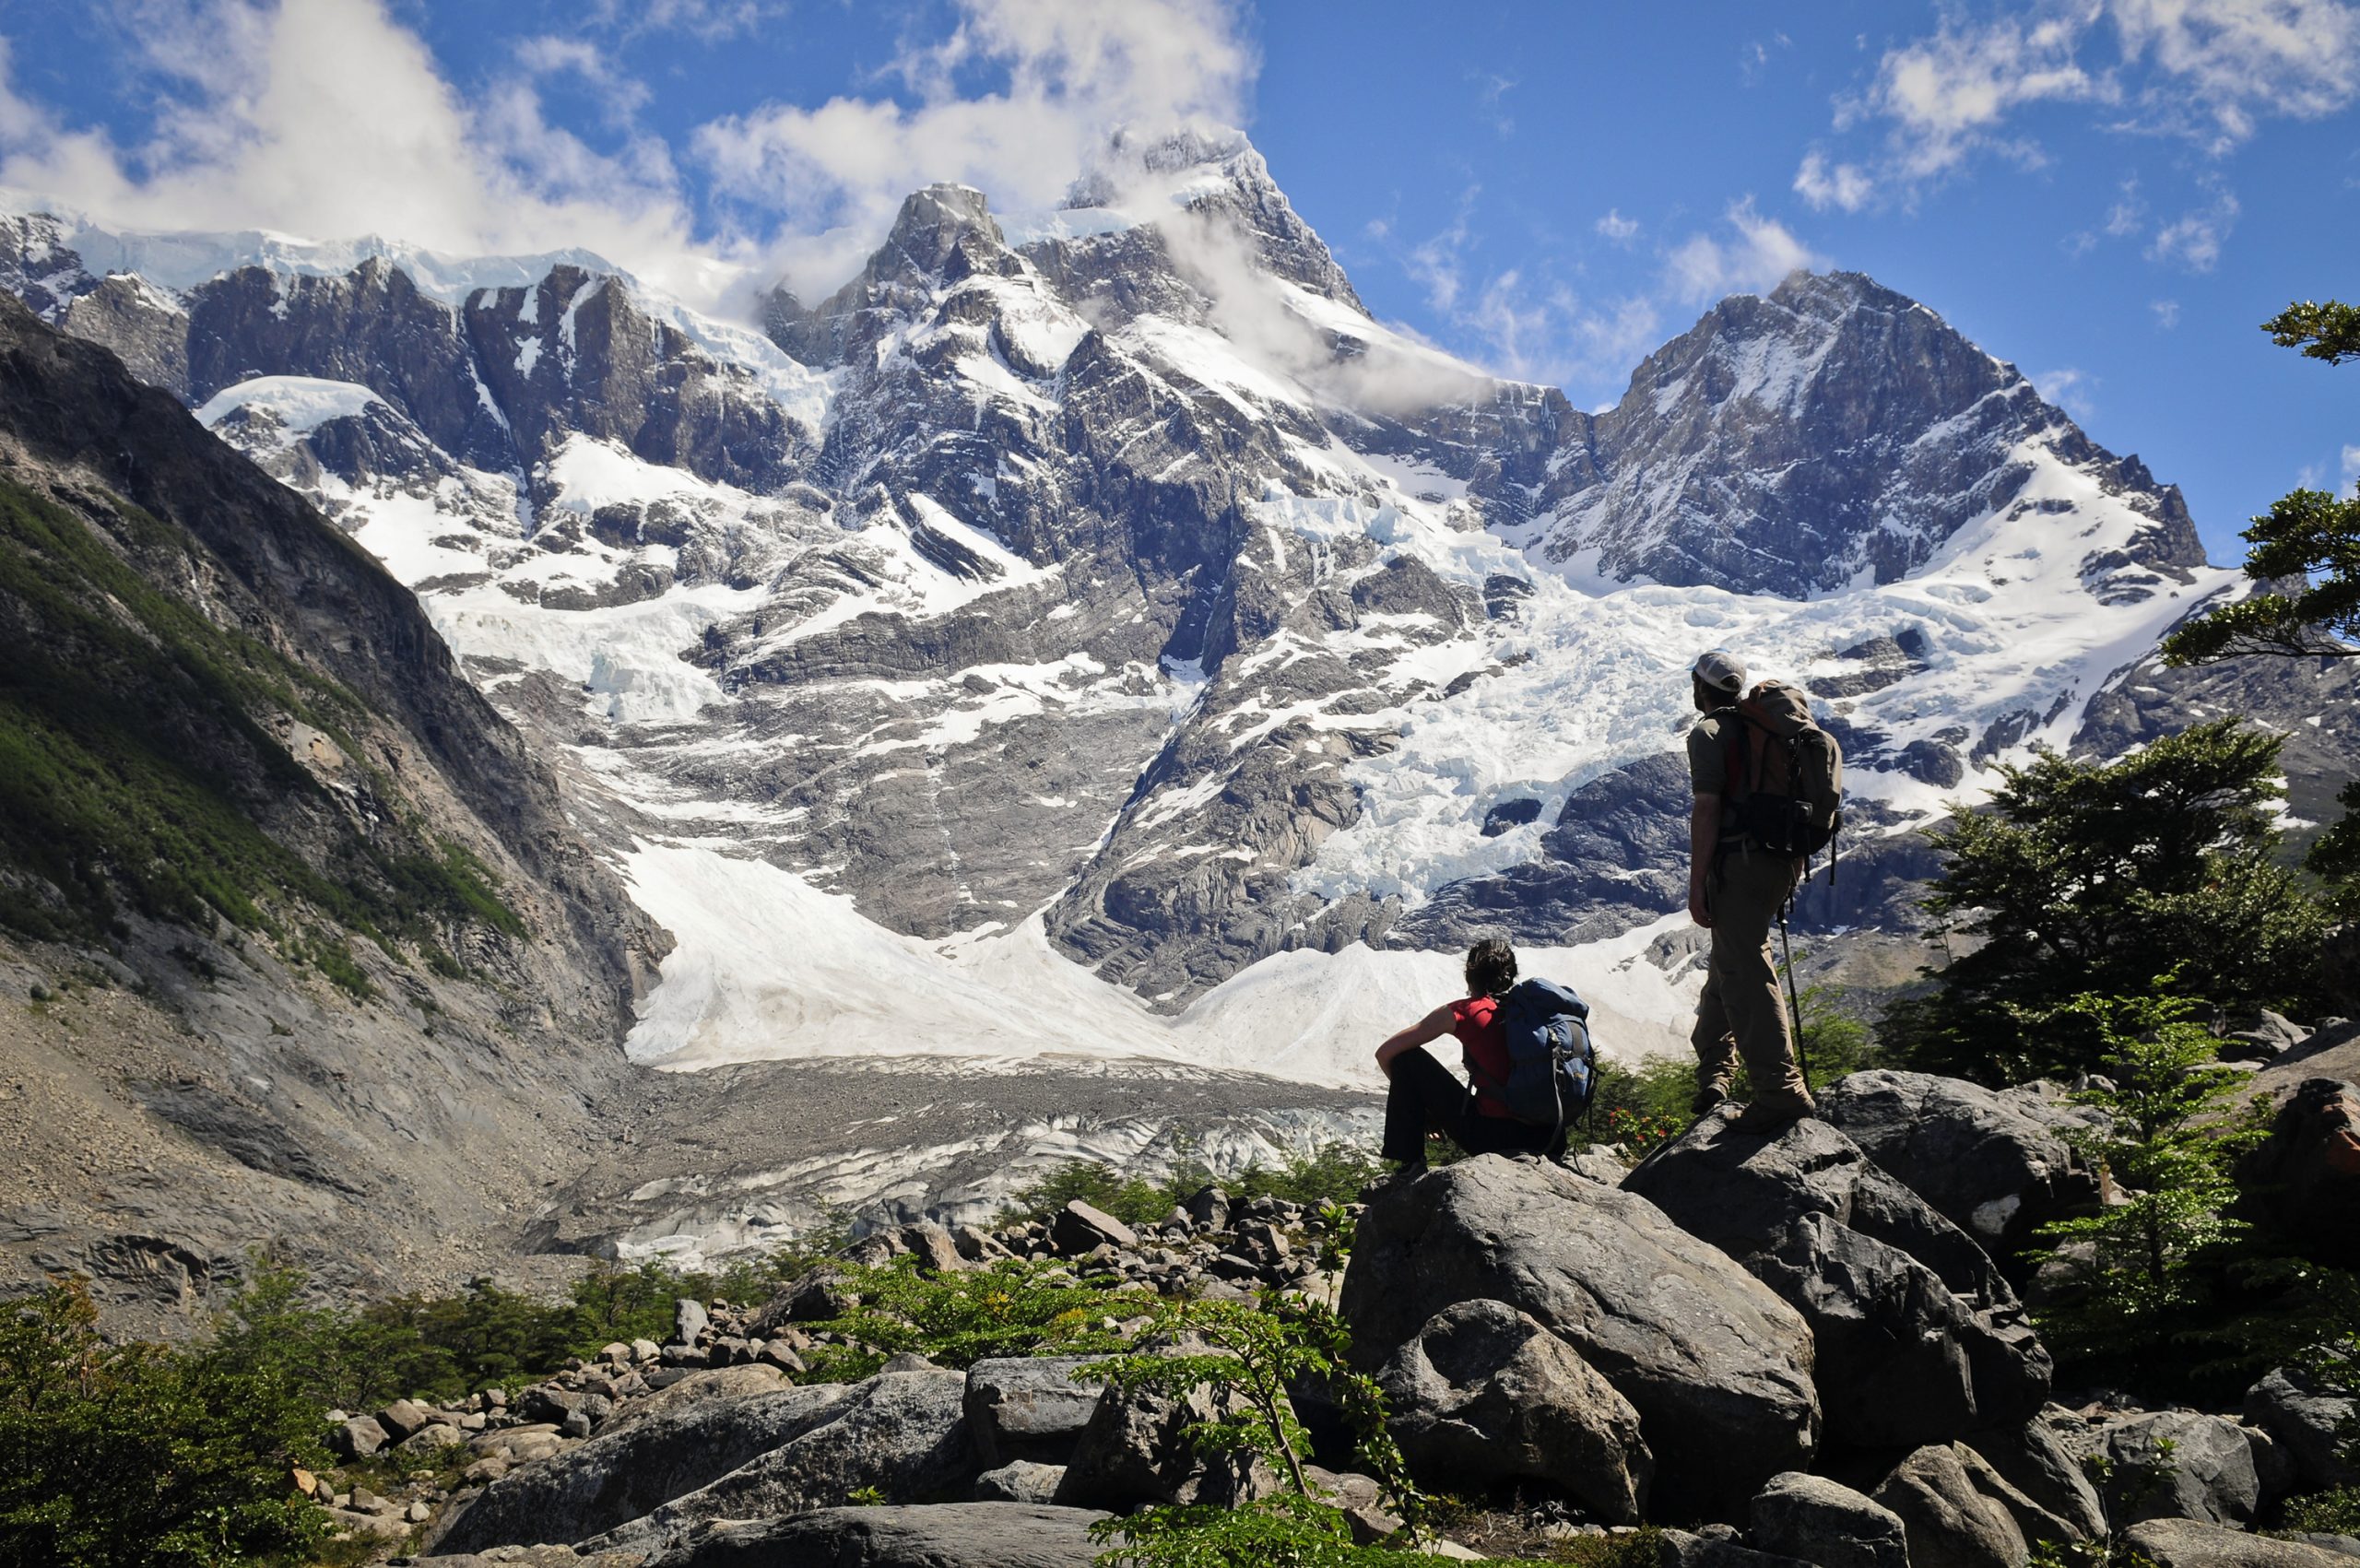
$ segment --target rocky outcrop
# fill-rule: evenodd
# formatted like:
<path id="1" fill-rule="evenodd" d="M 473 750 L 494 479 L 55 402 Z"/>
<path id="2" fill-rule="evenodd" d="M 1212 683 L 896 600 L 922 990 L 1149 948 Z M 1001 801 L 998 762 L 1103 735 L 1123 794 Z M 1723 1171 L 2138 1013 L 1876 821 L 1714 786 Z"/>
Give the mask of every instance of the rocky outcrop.
<path id="1" fill-rule="evenodd" d="M 2262 1222 L 2310 1257 L 2342 1267 L 2360 1263 L 2360 1085 L 2327 1078 L 2312 1078 L 2302 1083 L 2277 1111 L 2268 1139 L 2240 1161 L 2237 1174 L 2247 1205 Z"/>
<path id="2" fill-rule="evenodd" d="M 2153 1519 L 2131 1527 L 2122 1537 L 2123 1544 L 2162 1568 L 2349 1568 L 2351 1554 L 2303 1543 L 2262 1538 L 2242 1531 L 2189 1519 Z"/>
<path id="3" fill-rule="evenodd" d="M 2360 1426 L 2360 1398 L 2324 1392 L 2311 1379 L 2295 1369 L 2278 1368 L 2268 1373 L 2247 1391 L 2242 1408 L 2245 1421 L 2266 1432 L 2289 1456 L 2300 1491 L 2360 1486 L 2360 1467 L 2344 1448 L 2353 1431 Z"/>
<path id="4" fill-rule="evenodd" d="M 2028 1557 L 2027 1539 L 2018 1518 L 2029 1504 L 1971 1449 L 1953 1444 L 1921 1447 L 1895 1467 L 1872 1494 L 1874 1503 L 1898 1517 L 1903 1524 L 1911 1568 L 2022 1568 Z"/>
<path id="5" fill-rule="evenodd" d="M 1829 1480 L 1798 1471 L 1774 1477 L 1749 1505 L 1749 1538 L 1759 1550 L 1829 1568 L 1909 1568 L 1905 1527 L 1899 1516 L 1870 1498 Z"/>
<path id="6" fill-rule="evenodd" d="M 662 1550 L 685 1542 L 697 1527 L 715 1520 L 768 1517 L 844 1504 L 865 1490 L 908 1502 L 941 1501 L 965 1496 L 978 1469 L 962 1410 L 965 1377 L 954 1371 L 884 1372 L 860 1384 L 841 1387 L 821 1420 L 713 1479 L 607 1532 L 575 1541 L 592 1550 Z"/>
<path id="7" fill-rule="evenodd" d="M 1820 1093 L 1820 1114 L 1875 1162 L 1984 1247 L 2004 1268 L 2041 1225 L 2097 1201 L 2096 1174 L 2065 1140 L 2064 1133 L 2087 1125 L 2091 1114 L 2026 1089 L 1993 1091 L 1965 1080 L 1878 1068 L 1850 1075 Z"/>
<path id="8" fill-rule="evenodd" d="M 11 1276 L 83 1271 L 116 1324 L 155 1331 L 189 1327 L 263 1243 L 343 1289 L 391 1290 L 478 1271 L 513 1255 L 514 1201 L 591 1141 L 589 1106 L 619 1087 L 631 1004 L 667 944 L 567 820 L 553 774 L 460 673 L 416 598 L 303 501 L 206 433 L 171 395 L 137 383 L 110 353 L 44 327 L 13 299 L 0 299 L 0 551 L 27 592 L 0 588 L 0 645 L 30 704 L 6 722 L 69 774 L 103 756 L 65 819 L 12 807 L 0 856 L 14 936 L 65 942 L 43 961 L 110 975 L 103 1021 L 26 1008 L 21 983 L 0 1004 L 5 1071 L 42 1097 L 26 1127 L 25 1208 L 40 1220 L 0 1242 Z M 58 1179 L 86 1164 L 77 1137 L 141 1177 L 131 1203 Z M 68 1033 L 98 1042 L 97 1075 L 136 1086 L 118 1094 L 55 1068 Z"/>
<path id="9" fill-rule="evenodd" d="M 2108 1518 L 2118 1530 L 2147 1519 L 2181 1518 L 2218 1525 L 2250 1524 L 2263 1498 L 2251 1440 L 2234 1420 L 2191 1411 L 2168 1410 L 2134 1415 L 2106 1424 L 2089 1434 L 2091 1448 L 2107 1462 L 2103 1489 Z"/>
<path id="10" fill-rule="evenodd" d="M 714 1524 L 645 1561 L 645 1568 L 771 1568 L 783 1564 L 823 1563 L 832 1568 L 1089 1568 L 1103 1548 L 1088 1535 L 1089 1526 L 1105 1515 L 1083 1510 L 1006 1502 L 819 1509 L 789 1517 Z"/>
<path id="11" fill-rule="evenodd" d="M 2051 1364 L 2008 1285 L 1979 1247 L 1824 1122 L 1806 1117 L 1769 1139 L 1740 1131 L 1730 1117 L 1713 1115 L 1638 1165 L 1624 1183 L 1685 1229 L 1726 1251 L 1797 1310 L 1813 1332 L 1816 1382 L 1829 1438 L 1865 1447 L 1899 1447 L 1952 1440 L 1979 1427 L 2024 1423 L 2040 1408 L 2047 1393 Z"/>
<path id="12" fill-rule="evenodd" d="M 1362 1218 L 1340 1306 L 1354 1333 L 1354 1355 L 1379 1368 L 1440 1312 L 1463 1301 L 1495 1300 L 1521 1311 L 1564 1341 L 1635 1409 L 1656 1468 L 1654 1495 L 1662 1509 L 1735 1518 L 1768 1476 L 1806 1466 L 1820 1434 L 1810 1334 L 1795 1312 L 1725 1255 L 1682 1232 L 1644 1197 L 1599 1185 L 1547 1162 L 1485 1155 L 1434 1171 L 1377 1195 Z"/>
<path id="13" fill-rule="evenodd" d="M 1388 1425 L 1413 1473 L 1432 1491 L 1475 1494 L 1517 1481 L 1543 1481 L 1582 1503 L 1595 1517 L 1612 1523 L 1637 1523 L 1644 1515 L 1654 1465 L 1635 1409 L 1566 1344 L 1532 1317 L 1501 1302 L 1478 1299 L 1438 1312 L 1386 1365 L 1377 1378 L 1388 1400 Z"/>

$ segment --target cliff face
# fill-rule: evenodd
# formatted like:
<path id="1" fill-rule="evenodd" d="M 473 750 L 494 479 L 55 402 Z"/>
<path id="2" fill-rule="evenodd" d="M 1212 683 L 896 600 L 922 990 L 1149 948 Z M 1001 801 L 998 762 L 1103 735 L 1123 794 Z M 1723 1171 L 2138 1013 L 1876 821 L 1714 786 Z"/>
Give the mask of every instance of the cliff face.
<path id="1" fill-rule="evenodd" d="M 327 1271 L 385 1285 L 447 1269 L 444 1247 L 491 1249 L 509 1206 L 561 1169 L 587 1126 L 584 1106 L 616 1079 L 631 1002 L 668 944 L 566 824 L 550 774 L 454 666 L 412 595 L 303 501 L 206 433 L 171 395 L 137 383 L 112 353 L 50 330 L 13 300 L 0 299 L 0 744 L 7 752 L 0 842 L 0 951 L 12 980 L 0 1005 L 14 1158 L 0 1176 L 10 1224 L 0 1239 L 18 1269 L 84 1268 L 119 1301 L 169 1312 L 260 1236 Z"/>

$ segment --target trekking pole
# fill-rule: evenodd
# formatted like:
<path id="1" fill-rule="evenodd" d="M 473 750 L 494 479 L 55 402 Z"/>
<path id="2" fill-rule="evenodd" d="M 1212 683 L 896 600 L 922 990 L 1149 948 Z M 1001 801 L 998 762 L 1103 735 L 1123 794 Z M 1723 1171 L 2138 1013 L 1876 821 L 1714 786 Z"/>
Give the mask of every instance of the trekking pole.
<path id="1" fill-rule="evenodd" d="M 1777 921 L 1780 935 L 1784 971 L 1793 1028 L 1793 1040 L 1799 1067 L 1804 1078 L 1807 1090 L 1809 1074 L 1799 997 L 1796 989 L 1788 932 L 1788 916 L 1793 900 L 1790 896 L 1780 907 Z"/>

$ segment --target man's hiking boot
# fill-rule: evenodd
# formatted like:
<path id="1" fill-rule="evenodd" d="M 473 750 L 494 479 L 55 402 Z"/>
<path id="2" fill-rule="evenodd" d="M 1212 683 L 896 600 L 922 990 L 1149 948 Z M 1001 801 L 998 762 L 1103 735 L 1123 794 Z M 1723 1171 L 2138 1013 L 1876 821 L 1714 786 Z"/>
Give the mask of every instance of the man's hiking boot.
<path id="1" fill-rule="evenodd" d="M 1816 1115 L 1816 1103 L 1807 1091 L 1785 1091 L 1757 1096 L 1732 1123 L 1735 1131 L 1770 1137 L 1797 1121 Z"/>
<path id="2" fill-rule="evenodd" d="M 1708 1085 L 1700 1087 L 1692 1102 L 1692 1114 L 1700 1118 L 1708 1114 L 1729 1100 L 1729 1096 L 1726 1089 L 1716 1085 Z"/>

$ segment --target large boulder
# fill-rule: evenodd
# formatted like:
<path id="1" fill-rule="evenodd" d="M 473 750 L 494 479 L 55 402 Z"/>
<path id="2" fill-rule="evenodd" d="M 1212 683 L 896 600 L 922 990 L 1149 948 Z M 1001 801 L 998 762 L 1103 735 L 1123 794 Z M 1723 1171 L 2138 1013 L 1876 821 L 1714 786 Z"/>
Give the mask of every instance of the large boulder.
<path id="1" fill-rule="evenodd" d="M 1075 1444 L 1056 1497 L 1061 1505 L 1127 1510 L 1142 1503 L 1237 1503 L 1265 1494 L 1275 1486 L 1275 1478 L 1259 1460 L 1246 1461 L 1233 1454 L 1208 1454 L 1189 1440 L 1188 1427 L 1228 1412 L 1233 1395 L 1202 1385 L 1179 1400 L 1151 1390 L 1108 1388 L 1101 1397 Z"/>
<path id="2" fill-rule="evenodd" d="M 1807 1561 L 1754 1550 L 1738 1543 L 1731 1533 L 1693 1532 L 1668 1527 L 1657 1532 L 1657 1568 L 1818 1568 Z"/>
<path id="3" fill-rule="evenodd" d="M 2175 1518 L 2143 1521 L 2126 1531 L 2123 1543 L 2160 1568 L 2351 1568 L 2351 1556 L 2303 1543 L 2273 1539 L 2200 1521 Z"/>
<path id="4" fill-rule="evenodd" d="M 1959 1444 L 1924 1446 L 1905 1458 L 1872 1493 L 1873 1501 L 1900 1518 L 1905 1529 L 1910 1568 L 2024 1568 L 2029 1545 L 2005 1494 L 2012 1491 L 1974 1451 Z"/>
<path id="5" fill-rule="evenodd" d="M 1752 1495 L 1774 1474 L 1807 1467 L 1820 1434 L 1810 1334 L 1795 1311 L 1722 1252 L 1681 1230 L 1643 1197 L 1592 1182 L 1544 1161 L 1481 1155 L 1386 1188 L 1363 1212 L 1339 1303 L 1354 1335 L 1354 1357 L 1371 1371 L 1382 1367 L 1439 1312 L 1462 1301 L 1498 1300 L 1523 1311 L 1568 1344 L 1634 1408 L 1657 1468 L 1652 1495 L 1658 1514 L 1740 1520 Z"/>
<path id="6" fill-rule="evenodd" d="M 660 1551 L 684 1541 L 698 1526 L 718 1519 L 758 1519 L 844 1504 L 867 1490 L 913 1503 L 967 1497 L 977 1470 L 962 1412 L 965 1374 L 950 1370 L 883 1373 L 845 1389 L 825 1420 L 652 1511 L 584 1544 L 594 1550 Z"/>
<path id="7" fill-rule="evenodd" d="M 975 1362 L 968 1371 L 963 1402 L 971 1436 L 984 1468 L 991 1469 L 1020 1460 L 1053 1465 L 1067 1464 L 1103 1393 L 1102 1385 L 1076 1381 L 1074 1371 L 1098 1358 L 1078 1357 L 998 1358 Z"/>
<path id="8" fill-rule="evenodd" d="M 2348 1431 L 2360 1430 L 2360 1399 L 2321 1392 L 2310 1379 L 2296 1371 L 2282 1368 L 2272 1371 L 2247 1392 L 2243 1409 L 2246 1421 L 2268 1432 L 2289 1456 L 2301 1491 L 2360 1485 L 2360 1468 L 2345 1453 Z"/>
<path id="9" fill-rule="evenodd" d="M 2029 1243 L 2038 1226 L 2099 1199 L 2096 1173 L 2062 1136 L 2087 1120 L 2091 1113 L 2061 1103 L 2030 1089 L 1994 1091 L 1965 1080 L 1918 1073 L 1874 1069 L 1850 1075 L 1819 1093 L 1820 1115 L 1855 1142 L 1870 1159 L 2005 1262 Z"/>
<path id="10" fill-rule="evenodd" d="M 431 1544 L 438 1552 L 478 1552 L 502 1546 L 575 1542 L 627 1524 L 718 1479 L 766 1452 L 796 1440 L 831 1420 L 850 1395 L 845 1385 L 785 1388 L 740 1399 L 686 1399 L 668 1409 L 638 1418 L 541 1463 L 510 1472 L 447 1518 Z M 674 1388 L 655 1397 L 666 1400 L 678 1391 Z"/>
<path id="11" fill-rule="evenodd" d="M 1391 1430 L 1413 1475 L 1436 1491 L 1480 1491 L 1504 1482 L 1540 1480 L 1560 1489 L 1608 1523 L 1636 1523 L 1643 1515 L 1654 1468 L 1635 1410 L 1571 1348 L 1528 1315 L 1498 1301 L 1478 1300 L 1454 1304 L 1434 1316 L 1386 1364 L 1378 1380 L 1387 1397 Z"/>
<path id="12" fill-rule="evenodd" d="M 1900 1516 L 1865 1495 L 1829 1480 L 1799 1472 L 1788 1472 L 1774 1478 L 1750 1503 L 1748 1537 L 1758 1550 L 1831 1568 L 1909 1568 L 1905 1528 Z"/>
<path id="13" fill-rule="evenodd" d="M 831 1507 L 782 1518 L 718 1523 L 701 1528 L 650 1560 L 645 1568 L 1090 1568 L 1102 1548 L 1089 1538 L 1089 1526 L 1105 1515 L 1090 1511 L 1044 1505 L 994 1502 L 872 1507 Z"/>
<path id="14" fill-rule="evenodd" d="M 2035 1532 L 2043 1538 L 2074 1541 L 2101 1539 L 2108 1532 L 2105 1507 L 2078 1451 L 2062 1440 L 2050 1412 L 2078 1424 L 2078 1419 L 2055 1406 L 2041 1416 L 2018 1427 L 1990 1429 L 1969 1434 L 1964 1441 L 2013 1487 L 2051 1517 L 2055 1527 Z"/>
<path id="15" fill-rule="evenodd" d="M 1627 1176 L 1623 1187 L 1651 1200 L 1679 1226 L 1722 1249 L 1795 1308 L 1811 1326 L 1816 1348 L 1815 1373 L 1828 1437 L 1865 1448 L 1900 1448 L 1949 1441 L 1978 1427 L 2023 1423 L 2039 1409 L 2047 1394 L 2052 1365 L 2012 1291 L 1980 1247 L 1829 1124 L 1806 1117 L 1769 1138 L 1738 1130 L 1733 1118 L 1716 1115 L 1652 1154 Z"/>
<path id="16" fill-rule="evenodd" d="M 2269 1138 L 2240 1160 L 2236 1173 L 2246 1211 L 2314 1259 L 2340 1267 L 2360 1267 L 2360 1086 L 2336 1079 L 2313 1077 L 2296 1087 L 2277 1112 Z"/>
<path id="17" fill-rule="evenodd" d="M 2248 1523 L 2260 1506 L 2260 1487 L 2251 1443 L 2241 1426 L 2226 1418 L 2181 1409 L 2137 1414 L 2108 1422 L 2092 1434 L 2094 1450 L 2107 1461 L 2103 1490 L 2109 1519 L 2117 1530 L 2151 1518 L 2183 1518 L 2218 1525 Z"/>

